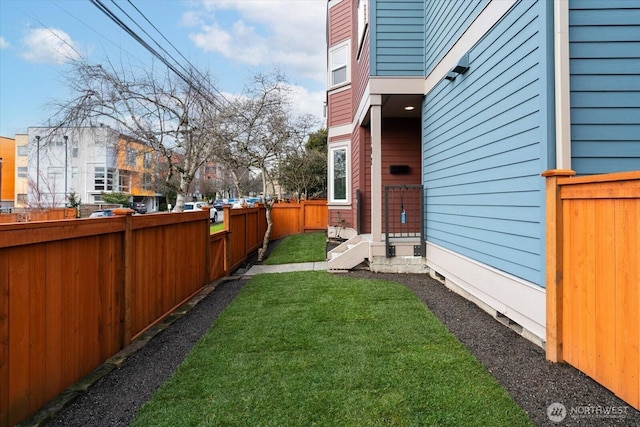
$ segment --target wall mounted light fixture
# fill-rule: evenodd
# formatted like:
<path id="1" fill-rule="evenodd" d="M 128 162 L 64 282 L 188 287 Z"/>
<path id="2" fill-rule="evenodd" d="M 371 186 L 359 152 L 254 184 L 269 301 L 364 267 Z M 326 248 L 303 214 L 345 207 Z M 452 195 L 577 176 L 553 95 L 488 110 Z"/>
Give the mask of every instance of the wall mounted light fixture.
<path id="1" fill-rule="evenodd" d="M 445 76 L 445 80 L 454 81 L 458 75 L 466 73 L 469 69 L 469 56 L 468 52 L 461 57 L 456 66 L 449 71 Z"/>
<path id="2" fill-rule="evenodd" d="M 462 74 L 466 73 L 469 69 L 469 55 L 470 54 L 466 53 L 460 58 L 457 65 L 452 69 L 453 72 L 458 74 Z"/>

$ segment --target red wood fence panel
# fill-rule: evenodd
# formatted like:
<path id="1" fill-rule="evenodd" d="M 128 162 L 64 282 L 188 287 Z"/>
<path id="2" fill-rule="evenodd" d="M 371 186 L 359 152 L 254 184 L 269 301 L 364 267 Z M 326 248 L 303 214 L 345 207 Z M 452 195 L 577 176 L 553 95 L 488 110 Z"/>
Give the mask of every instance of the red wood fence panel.
<path id="1" fill-rule="evenodd" d="M 225 231 L 209 234 L 209 212 L 126 215 L 102 218 L 4 224 L 0 225 L 0 426 L 9 426 L 24 420 L 52 398 L 90 372 L 215 279 L 226 276 L 246 261 L 248 254 L 261 246 L 266 227 L 265 207 L 225 210 Z M 282 233 L 282 237 L 326 224 L 326 202 L 307 203 L 308 214 L 304 215 L 304 204 L 275 210 L 274 227 Z"/>

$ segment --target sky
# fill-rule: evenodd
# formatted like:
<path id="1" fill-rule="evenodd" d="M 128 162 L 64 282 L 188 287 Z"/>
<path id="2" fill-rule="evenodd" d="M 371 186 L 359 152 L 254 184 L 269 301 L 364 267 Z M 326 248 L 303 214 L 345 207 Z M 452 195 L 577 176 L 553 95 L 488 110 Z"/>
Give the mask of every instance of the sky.
<path id="1" fill-rule="evenodd" d="M 188 61 L 202 71 L 211 72 L 217 90 L 230 96 L 238 95 L 247 84 L 249 77 L 258 72 L 283 71 L 291 85 L 295 114 L 314 114 L 322 124 L 326 82 L 326 0 L 99 0 L 102 4 L 126 21 L 128 25 L 147 41 L 155 40 L 184 66 Z M 162 64 L 128 34 L 122 30 L 89 0 L 0 0 L 0 136 L 14 138 L 15 134 L 26 133 L 28 127 L 46 126 L 55 111 L 52 104 L 69 98 L 69 91 L 64 81 L 69 59 L 87 58 L 90 63 L 120 62 L 148 67 Z"/>

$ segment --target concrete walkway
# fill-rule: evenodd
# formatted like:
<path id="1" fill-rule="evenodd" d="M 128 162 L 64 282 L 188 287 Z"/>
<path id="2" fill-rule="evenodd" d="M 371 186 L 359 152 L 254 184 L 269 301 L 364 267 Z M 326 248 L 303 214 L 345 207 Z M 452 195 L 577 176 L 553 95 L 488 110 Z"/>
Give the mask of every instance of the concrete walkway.
<path id="1" fill-rule="evenodd" d="M 328 266 L 326 261 L 319 262 L 309 262 L 273 265 L 252 265 L 249 270 L 244 273 L 244 275 L 249 276 L 268 273 L 278 273 L 300 271 L 309 271 L 316 270 L 327 271 Z"/>

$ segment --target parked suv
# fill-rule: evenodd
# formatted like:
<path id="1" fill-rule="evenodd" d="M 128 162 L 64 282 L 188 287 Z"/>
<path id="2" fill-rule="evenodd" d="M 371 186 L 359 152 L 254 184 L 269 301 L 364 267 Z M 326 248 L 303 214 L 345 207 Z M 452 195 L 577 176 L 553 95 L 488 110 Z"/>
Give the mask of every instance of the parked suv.
<path id="1" fill-rule="evenodd" d="M 140 214 L 143 214 L 147 212 L 146 205 L 143 203 L 141 203 L 135 202 L 131 204 L 131 209 Z"/>

